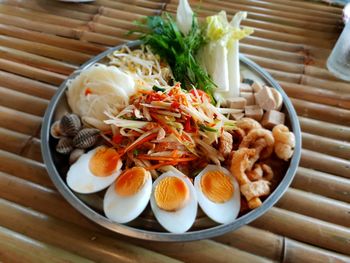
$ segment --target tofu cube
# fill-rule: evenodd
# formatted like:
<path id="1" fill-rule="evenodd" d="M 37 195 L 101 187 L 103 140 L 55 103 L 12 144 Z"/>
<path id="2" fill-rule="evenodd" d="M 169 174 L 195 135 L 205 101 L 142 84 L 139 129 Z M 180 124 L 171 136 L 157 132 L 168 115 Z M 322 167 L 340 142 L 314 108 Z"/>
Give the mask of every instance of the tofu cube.
<path id="1" fill-rule="evenodd" d="M 263 109 L 257 105 L 250 105 L 245 107 L 245 117 L 247 117 L 255 119 L 256 121 L 260 121 L 262 119 L 263 115 Z"/>
<path id="2" fill-rule="evenodd" d="M 240 83 L 240 92 L 253 92 L 253 88 L 248 84 L 244 83 Z"/>
<path id="3" fill-rule="evenodd" d="M 279 111 L 274 110 L 268 111 L 266 111 L 261 122 L 262 126 L 268 129 L 272 129 L 274 127 L 279 124 L 284 124 L 285 122 L 285 114 Z"/>
<path id="4" fill-rule="evenodd" d="M 251 92 L 240 92 L 240 96 L 246 99 L 246 105 L 255 105 L 255 101 L 254 94 Z"/>
<path id="5" fill-rule="evenodd" d="M 272 110 L 276 108 L 276 102 L 270 88 L 266 86 L 265 86 L 257 93 L 255 93 L 255 100 L 257 105 L 258 105 L 265 110 L 268 111 Z"/>
<path id="6" fill-rule="evenodd" d="M 229 108 L 236 109 L 244 109 L 244 106 L 245 108 L 247 102 L 245 98 L 241 97 L 237 97 L 235 98 L 231 98 L 226 100 L 226 103 Z"/>
<path id="7" fill-rule="evenodd" d="M 255 82 L 251 85 L 254 93 L 258 93 L 263 88 L 258 82 L 254 81 Z"/>

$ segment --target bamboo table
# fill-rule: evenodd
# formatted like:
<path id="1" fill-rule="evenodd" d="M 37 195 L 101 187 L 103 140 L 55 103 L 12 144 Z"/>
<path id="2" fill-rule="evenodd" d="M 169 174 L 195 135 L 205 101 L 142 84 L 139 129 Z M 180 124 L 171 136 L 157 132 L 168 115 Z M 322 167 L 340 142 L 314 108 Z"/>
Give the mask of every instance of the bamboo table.
<path id="1" fill-rule="evenodd" d="M 341 9 L 320 3 L 288 0 L 211 0 L 191 2 L 201 17 L 224 9 L 231 15 L 239 10 L 249 11 L 249 17 L 244 24 L 255 28 L 255 34 L 241 42 L 241 51 L 269 71 L 278 81 L 291 98 L 298 114 L 302 129 L 303 146 L 301 164 L 292 185 L 277 205 L 256 221 L 234 232 L 209 240 L 170 244 L 140 241 L 120 236 L 102 229 L 79 214 L 56 191 L 47 174 L 41 158 L 39 133 L 42 117 L 50 99 L 61 82 L 82 63 L 110 46 L 117 45 L 135 37 L 124 34 L 133 27 L 132 21 L 146 15 L 160 14 L 164 10 L 174 12 L 178 2 L 157 0 L 101 0 L 86 4 L 74 4 L 62 3 L 52 0 L 2 0 L 0 4 L 0 234 L 0 262 L 180 262 L 350 262 L 350 84 L 335 79 L 325 68 L 326 59 L 341 30 Z"/>

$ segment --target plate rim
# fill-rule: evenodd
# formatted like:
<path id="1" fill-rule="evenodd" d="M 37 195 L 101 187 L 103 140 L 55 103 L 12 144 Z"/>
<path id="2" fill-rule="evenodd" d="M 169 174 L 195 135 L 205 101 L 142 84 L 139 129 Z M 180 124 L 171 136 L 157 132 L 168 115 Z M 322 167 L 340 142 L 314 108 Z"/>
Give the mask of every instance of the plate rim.
<path id="1" fill-rule="evenodd" d="M 292 130 L 295 135 L 295 141 L 296 143 L 292 159 L 284 177 L 276 188 L 264 201 L 261 206 L 238 218 L 234 222 L 227 224 L 221 224 L 210 228 L 186 232 L 181 234 L 175 234 L 171 233 L 146 230 L 114 222 L 95 211 L 79 199 L 69 188 L 58 172 L 55 165 L 51 154 L 49 141 L 50 139 L 50 128 L 57 105 L 60 99 L 64 94 L 67 82 L 77 76 L 83 70 L 103 59 L 112 52 L 120 49 L 126 45 L 131 48 L 143 44 L 140 40 L 128 42 L 108 49 L 87 61 L 83 64 L 62 82 L 55 94 L 51 99 L 44 116 L 41 131 L 41 150 L 45 167 L 56 188 L 71 205 L 83 215 L 101 226 L 119 234 L 140 239 L 154 241 L 170 242 L 191 241 L 215 237 L 237 229 L 248 224 L 261 216 L 269 210 L 282 196 L 286 192 L 294 177 L 298 168 L 301 156 L 301 132 L 297 114 L 289 98 L 277 82 L 272 77 L 269 73 L 242 54 L 239 55 L 240 62 L 252 69 L 266 82 L 281 93 L 284 105 L 288 113 Z"/>

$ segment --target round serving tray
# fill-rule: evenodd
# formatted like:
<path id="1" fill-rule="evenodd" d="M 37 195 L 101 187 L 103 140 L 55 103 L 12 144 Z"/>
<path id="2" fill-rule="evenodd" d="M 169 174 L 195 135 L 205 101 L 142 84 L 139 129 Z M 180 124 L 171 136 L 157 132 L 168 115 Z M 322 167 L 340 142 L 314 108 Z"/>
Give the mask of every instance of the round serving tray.
<path id="1" fill-rule="evenodd" d="M 295 133 L 296 143 L 294 154 L 286 169 L 286 173 L 272 193 L 265 199 L 260 207 L 249 212 L 241 216 L 231 223 L 222 225 L 212 224 L 204 224 L 200 227 L 193 227 L 187 233 L 179 234 L 167 233 L 160 227 L 151 215 L 144 213 L 143 217 L 130 224 L 126 225 L 116 223 L 106 218 L 99 208 L 101 204 L 102 197 L 98 194 L 90 195 L 80 195 L 72 191 L 67 185 L 65 181 L 66 173 L 68 168 L 67 159 L 63 157 L 55 151 L 55 139 L 50 136 L 50 128 L 53 122 L 58 119 L 66 112 L 70 111 L 66 101 L 65 93 L 67 81 L 73 79 L 83 70 L 90 67 L 95 63 L 104 63 L 108 54 L 117 50 L 126 45 L 132 48 L 140 46 L 141 42 L 137 41 L 133 41 L 126 44 L 111 48 L 93 58 L 84 64 L 67 78 L 61 85 L 49 104 L 44 117 L 41 133 L 41 146 L 43 158 L 50 177 L 54 184 L 67 201 L 82 214 L 91 220 L 100 225 L 117 233 L 141 239 L 161 241 L 188 241 L 202 239 L 220 235 L 238 228 L 249 223 L 259 217 L 274 205 L 278 201 L 289 186 L 296 172 L 299 163 L 301 152 L 301 133 L 297 115 L 290 100 L 275 80 L 264 70 L 259 66 L 244 56 L 240 55 L 241 74 L 246 78 L 249 78 L 277 89 L 282 95 L 284 104 L 282 110 L 286 115 L 286 122 L 290 129 Z M 203 215 L 204 220 L 208 219 Z"/>

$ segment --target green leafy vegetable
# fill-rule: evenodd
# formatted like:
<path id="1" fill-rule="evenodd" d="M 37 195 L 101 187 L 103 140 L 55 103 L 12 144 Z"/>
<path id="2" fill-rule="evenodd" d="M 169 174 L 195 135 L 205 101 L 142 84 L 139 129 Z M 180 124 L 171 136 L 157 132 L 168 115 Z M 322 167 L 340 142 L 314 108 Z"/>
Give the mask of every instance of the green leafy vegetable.
<path id="1" fill-rule="evenodd" d="M 159 91 L 163 92 L 166 90 L 163 88 L 159 87 L 155 85 L 151 88 L 155 91 L 158 92 Z"/>
<path id="2" fill-rule="evenodd" d="M 200 47 L 204 45 L 205 39 L 201 29 L 199 26 L 196 16 L 193 16 L 192 25 L 190 30 L 186 36 L 179 29 L 171 15 L 164 12 L 162 16 L 149 16 L 143 24 L 141 24 L 146 27 L 146 31 L 141 30 L 141 40 L 143 40 L 145 44 L 150 46 L 153 50 L 157 54 L 168 62 L 172 70 L 174 76 L 177 81 L 181 82 L 182 88 L 187 89 L 185 88 L 191 89 L 189 83 L 206 92 L 211 96 L 212 96 L 216 86 L 209 76 L 201 67 L 195 58 L 195 56 Z"/>

